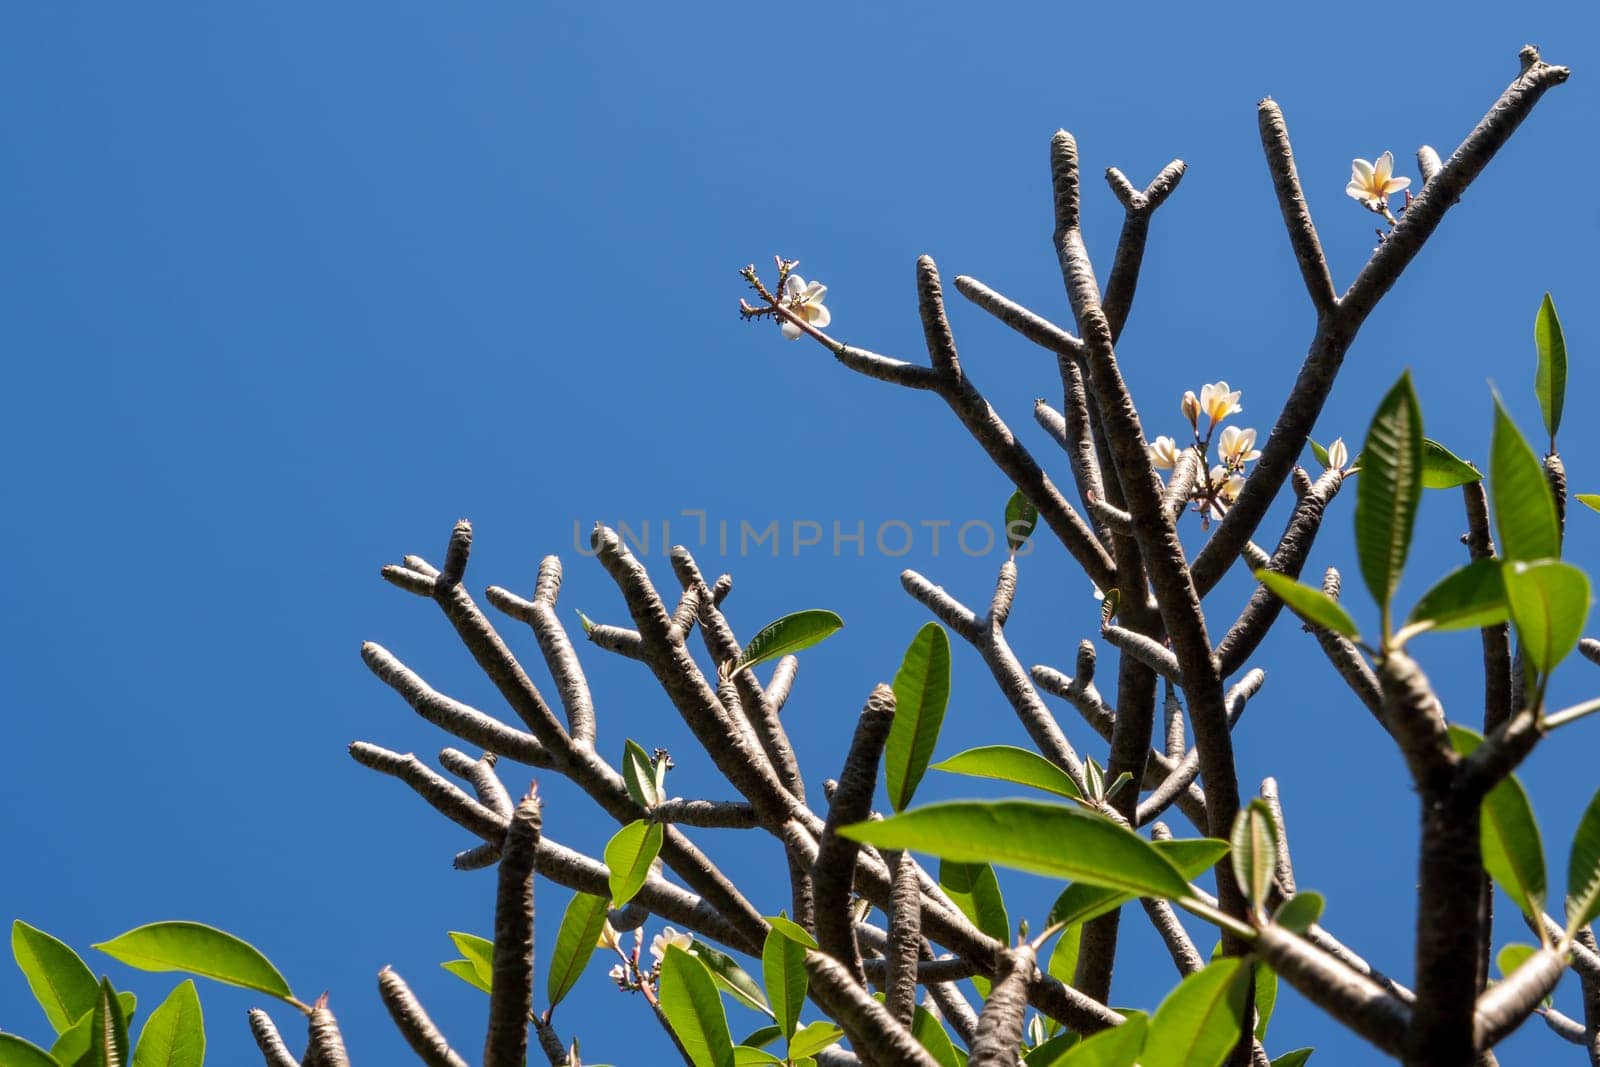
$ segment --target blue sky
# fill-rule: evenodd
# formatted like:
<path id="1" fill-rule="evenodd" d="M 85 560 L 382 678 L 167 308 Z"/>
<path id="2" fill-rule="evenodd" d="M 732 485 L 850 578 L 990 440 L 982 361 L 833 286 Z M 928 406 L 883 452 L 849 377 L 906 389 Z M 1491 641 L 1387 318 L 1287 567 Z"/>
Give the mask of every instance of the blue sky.
<path id="1" fill-rule="evenodd" d="M 440 970 L 450 928 L 488 932 L 493 876 L 449 869 L 465 835 L 344 754 L 358 737 L 428 758 L 446 743 L 361 666 L 359 642 L 376 639 L 459 698 L 502 711 L 433 608 L 381 583 L 377 568 L 411 551 L 437 559 L 456 517 L 478 528 L 468 584 L 528 590 L 542 555 L 568 561 L 562 608 L 623 622 L 621 598 L 573 540 L 596 519 L 652 526 L 650 566 L 667 583 L 660 524 L 693 538 L 684 510 L 786 530 L 780 555 L 695 546 L 705 569 L 736 576 L 728 611 L 742 634 L 801 606 L 839 610 L 847 629 L 806 656 L 787 717 L 812 788 L 837 771 L 856 710 L 925 618 L 896 577 L 912 566 L 969 601 L 986 597 L 1001 559 L 918 542 L 900 559 L 876 552 L 870 534 L 885 522 L 995 521 L 1009 490 L 936 400 L 851 376 L 816 347 L 738 320 L 739 266 L 783 253 L 829 285 L 837 337 L 920 360 L 911 268 L 924 251 L 1064 322 L 1065 304 L 1049 243 L 1048 138 L 1063 125 L 1077 135 L 1086 168 L 1085 226 L 1104 278 L 1121 212 L 1094 174 L 1115 164 L 1141 185 L 1174 156 L 1191 169 L 1155 223 L 1139 299 L 1119 351 L 1151 432 L 1175 432 L 1181 391 L 1222 377 L 1244 390 L 1244 424 L 1267 430 L 1313 325 L 1260 157 L 1254 105 L 1265 94 L 1281 102 L 1339 288 L 1371 252 L 1374 220 L 1343 195 L 1351 157 L 1455 145 L 1511 78 L 1525 40 L 1574 69 L 1497 159 L 1363 330 L 1317 433 L 1359 439 L 1379 391 L 1411 367 L 1432 435 L 1481 462 L 1488 437 L 1490 378 L 1533 429 L 1531 318 L 1547 288 L 1563 310 L 1573 364 L 1564 452 L 1576 491 L 1600 488 L 1584 411 L 1596 393 L 1594 138 L 1600 23 L 1589 4 L 1454 5 L 1444 20 L 1422 12 L 1146 10 L 1131 22 L 1090 6 L 847 5 L 678 7 L 239 3 L 8 6 L 0 18 L 0 135 L 11 150 L 0 183 L 9 221 L 0 248 L 1 336 L 10 404 L 0 434 L 11 467 L 0 547 L 12 567 L 0 635 L 5 691 L 0 836 L 11 858 L 0 907 L 81 947 L 154 918 L 194 918 L 227 927 L 263 947 L 304 997 L 328 988 L 359 1063 L 403 1055 L 375 994 L 375 972 L 393 963 L 469 1057 L 481 1046 L 483 999 Z M 1284 625 L 1259 654 L 1270 678 L 1237 732 L 1242 780 L 1280 777 L 1302 884 L 1328 894 L 1327 926 L 1393 974 L 1409 973 L 1416 803 L 1394 750 L 1296 626 Z M 968 372 L 1063 482 L 1066 468 L 1029 416 L 1033 397 L 1052 393 L 1053 361 L 957 299 L 952 314 Z M 1088 585 L 1055 545 L 1026 557 L 1011 632 L 1023 662 L 1064 664 L 1098 619 Z M 678 755 L 677 789 L 723 795 L 641 667 L 586 654 L 608 755 L 629 736 Z M 1558 885 L 1572 828 L 1597 782 L 1593 721 L 1539 750 L 1525 770 Z M 597 968 L 556 1017 L 594 1062 L 659 1063 L 664 1046 L 643 1004 L 613 992 Z M 943 752 L 1022 736 L 974 655 L 961 648 Z M 1459 498 L 1429 497 L 1402 600 L 1461 559 Z M 1372 1055 L 1294 996 L 1285 996 L 1268 1047 L 1318 1046 L 1323 1063 L 1370 1062 Z M 1455 718 L 1475 722 L 1475 640 L 1435 638 L 1420 649 Z M 1175 976 L 1136 913 L 1114 999 L 1147 1008 Z M 784 896 L 778 851 L 712 831 L 704 838 L 774 911 Z M 205 988 L 214 1063 L 250 1061 L 246 992 Z M 595 851 L 610 833 L 584 797 L 543 778 L 550 836 Z M 1349 494 L 1339 500 L 1311 564 L 1353 567 Z M 0 1026 L 44 1037 L 19 975 L 2 967 Z M 1042 916 L 1053 887 L 1020 875 L 1006 879 L 1013 917 Z M 1600 515 L 1574 514 L 1569 555 L 1600 559 Z M 1600 677 L 1578 662 L 1557 676 L 1558 700 L 1593 695 Z M 94 960 L 152 1005 L 172 982 Z M 1514 1038 L 1504 1063 L 1559 1054 L 1538 1026 Z M 540 885 L 541 953 L 568 894 Z M 1233 580 L 1210 598 L 1221 626 L 1249 590 Z M 831 546 L 832 523 L 869 531 L 865 552 Z M 792 550 L 794 522 L 821 523 L 823 545 Z M 1104 753 L 1059 707 L 1079 749 Z M 506 624 L 519 650 L 537 661 L 530 635 Z M 1557 1001 L 1577 1011 L 1572 977 Z"/>

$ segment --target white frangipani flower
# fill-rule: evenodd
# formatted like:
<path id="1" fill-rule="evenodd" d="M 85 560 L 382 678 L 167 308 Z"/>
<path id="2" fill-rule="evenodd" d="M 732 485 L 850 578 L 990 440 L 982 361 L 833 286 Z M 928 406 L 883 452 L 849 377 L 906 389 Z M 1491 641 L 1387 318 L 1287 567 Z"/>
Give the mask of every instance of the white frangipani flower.
<path id="1" fill-rule="evenodd" d="M 1346 444 L 1341 437 L 1334 440 L 1327 449 L 1329 460 L 1329 468 L 1343 470 L 1348 464 L 1348 452 Z"/>
<path id="2" fill-rule="evenodd" d="M 619 985 L 625 984 L 627 976 L 625 967 L 620 963 L 611 967 L 607 976 Z"/>
<path id="3" fill-rule="evenodd" d="M 1258 434 L 1254 429 L 1229 426 L 1223 429 L 1220 435 L 1218 447 L 1220 456 L 1229 470 L 1238 470 L 1246 463 L 1259 459 L 1261 452 L 1253 448 Z"/>
<path id="4" fill-rule="evenodd" d="M 1241 395 L 1240 391 L 1229 391 L 1227 381 L 1219 381 L 1215 383 L 1203 386 L 1199 399 L 1201 408 L 1207 415 L 1214 426 L 1230 415 L 1243 411 L 1238 402 Z"/>
<path id="5" fill-rule="evenodd" d="M 1352 177 L 1347 186 L 1347 194 L 1371 210 L 1390 218 L 1387 206 L 1388 197 L 1409 187 L 1411 180 L 1407 177 L 1393 177 L 1394 160 L 1391 152 L 1386 151 L 1373 162 L 1357 158 L 1352 161 Z"/>
<path id="6" fill-rule="evenodd" d="M 609 921 L 605 921 L 601 932 L 598 938 L 596 947 L 616 951 L 620 950 L 620 937 L 618 933 L 612 926 Z"/>
<path id="7" fill-rule="evenodd" d="M 1184 394 L 1180 406 L 1182 413 L 1192 427 L 1196 427 L 1201 410 L 1201 403 L 1192 390 L 1187 390 Z"/>
<path id="8" fill-rule="evenodd" d="M 668 946 L 675 946 L 685 951 L 689 951 L 693 941 L 693 935 L 686 933 L 680 933 L 669 926 L 663 928 L 662 932 L 654 937 L 649 946 L 649 953 L 658 966 L 663 959 Z"/>
<path id="9" fill-rule="evenodd" d="M 831 313 L 823 304 L 827 291 L 827 287 L 815 281 L 808 283 L 801 277 L 791 273 L 785 280 L 782 296 L 784 306 L 797 314 L 811 325 L 820 329 L 828 326 L 831 321 Z M 798 325 L 786 319 L 781 322 L 781 330 L 784 336 L 792 340 L 801 338 L 803 332 Z"/>
<path id="10" fill-rule="evenodd" d="M 1178 453 L 1176 443 L 1172 437 L 1161 435 L 1154 439 L 1147 448 L 1153 465 L 1158 469 L 1165 470 L 1170 470 L 1175 467 Z"/>
<path id="11" fill-rule="evenodd" d="M 1237 498 L 1245 483 L 1245 478 L 1241 475 L 1229 472 L 1227 468 L 1221 465 L 1215 465 L 1210 470 L 1208 480 L 1211 499 L 1207 502 L 1207 510 L 1212 518 L 1220 520 L 1225 516 L 1228 508 Z"/>

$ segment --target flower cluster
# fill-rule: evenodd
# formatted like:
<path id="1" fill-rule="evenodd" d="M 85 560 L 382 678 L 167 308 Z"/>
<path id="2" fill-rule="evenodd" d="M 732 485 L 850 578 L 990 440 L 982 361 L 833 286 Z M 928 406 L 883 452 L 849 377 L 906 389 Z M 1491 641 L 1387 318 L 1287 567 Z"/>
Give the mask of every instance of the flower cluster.
<path id="1" fill-rule="evenodd" d="M 622 991 L 644 991 L 648 997 L 653 997 L 668 946 L 675 946 L 693 955 L 693 936 L 688 933 L 681 933 L 668 925 L 650 941 L 648 949 L 651 962 L 647 968 L 641 964 L 642 935 L 636 932 L 634 938 L 634 946 L 631 952 L 622 947 L 620 936 L 608 921 L 604 925 L 596 947 L 616 953 L 620 961 L 609 969 L 608 975 Z"/>
<path id="2" fill-rule="evenodd" d="M 778 255 L 775 259 L 778 272 L 775 292 L 768 289 L 758 276 L 753 264 L 743 268 L 740 273 L 761 298 L 762 304 L 752 304 L 744 300 L 740 302 L 740 316 L 746 319 L 771 318 L 778 322 L 783 336 L 796 341 L 809 330 L 817 332 L 831 323 L 831 312 L 824 304 L 828 288 L 817 281 L 808 282 L 794 272 L 799 260 L 787 260 Z"/>
<path id="3" fill-rule="evenodd" d="M 1179 408 L 1191 428 L 1193 443 L 1180 448 L 1175 438 L 1161 435 L 1148 445 L 1152 463 L 1157 469 L 1175 471 L 1186 462 L 1195 462 L 1206 475 L 1190 477 L 1189 501 L 1205 522 L 1224 516 L 1244 487 L 1247 464 L 1258 459 L 1261 454 L 1255 447 L 1258 433 L 1253 429 L 1221 425 L 1231 416 L 1241 412 L 1240 391 L 1230 389 L 1226 380 L 1202 386 L 1198 395 L 1193 391 L 1185 391 Z M 1217 463 L 1208 463 L 1214 436 L 1217 449 Z M 1204 435 L 1199 431 L 1202 416 L 1207 420 Z"/>

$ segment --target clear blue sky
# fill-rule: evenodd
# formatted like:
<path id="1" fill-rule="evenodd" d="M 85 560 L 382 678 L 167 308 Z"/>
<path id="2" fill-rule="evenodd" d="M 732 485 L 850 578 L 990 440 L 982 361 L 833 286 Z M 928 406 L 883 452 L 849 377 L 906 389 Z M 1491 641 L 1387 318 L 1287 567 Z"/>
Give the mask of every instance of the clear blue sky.
<path id="1" fill-rule="evenodd" d="M 483 999 L 440 970 L 450 928 L 488 932 L 493 877 L 449 869 L 465 835 L 344 754 L 357 737 L 430 758 L 445 741 L 364 670 L 359 642 L 379 640 L 448 692 L 502 711 L 432 607 L 382 584 L 377 568 L 411 551 L 438 559 L 453 519 L 478 526 L 469 584 L 530 590 L 537 559 L 555 551 L 569 562 L 562 608 L 623 622 L 621 598 L 573 540 L 596 519 L 652 524 L 651 568 L 667 583 L 659 524 L 698 507 L 715 519 L 823 523 L 824 547 L 701 561 L 738 578 L 728 609 L 742 635 L 797 607 L 834 607 L 848 628 L 807 656 L 787 717 L 813 788 L 837 770 L 856 710 L 925 618 L 896 580 L 911 565 L 968 600 L 986 597 L 1001 558 L 929 547 L 888 559 L 869 540 L 881 522 L 994 519 L 1009 490 L 937 401 L 849 375 L 817 348 L 737 319 L 738 267 L 782 251 L 829 285 L 837 337 L 918 360 L 911 267 L 921 252 L 1065 320 L 1051 247 L 1046 145 L 1058 126 L 1075 131 L 1086 163 L 1086 226 L 1104 278 L 1121 213 L 1095 174 L 1114 164 L 1142 184 L 1175 155 L 1191 170 L 1155 223 L 1143 285 L 1120 355 L 1154 432 L 1175 432 L 1181 391 L 1221 377 L 1244 389 L 1245 424 L 1268 429 L 1313 325 L 1257 147 L 1255 101 L 1272 94 L 1286 111 L 1306 188 L 1341 289 L 1373 247 L 1373 219 L 1343 195 L 1350 159 L 1392 149 L 1408 174 L 1419 142 L 1448 153 L 1510 79 L 1525 40 L 1575 69 L 1495 162 L 1363 331 L 1317 434 L 1359 439 L 1379 389 L 1412 367 L 1432 435 L 1482 461 L 1492 377 L 1533 429 L 1531 317 L 1546 288 L 1564 311 L 1573 364 L 1565 454 L 1575 490 L 1600 490 L 1586 410 L 1600 382 L 1594 369 L 1600 28 L 1591 4 L 1451 5 L 1447 19 L 1420 8 L 1219 13 L 1155 6 L 1121 19 L 1094 5 L 681 6 L 249 2 L 149 5 L 10 4 L 0 16 L 0 189 L 8 221 L 0 248 L 0 333 L 9 402 L 0 433 L 9 467 L 0 548 L 11 569 L 0 625 L 3 917 L 21 916 L 81 947 L 151 919 L 189 917 L 228 927 L 266 949 L 304 998 L 328 988 L 359 1063 L 402 1058 L 373 977 L 393 963 L 469 1057 L 481 1046 Z M 1303 885 L 1328 893 L 1327 926 L 1396 975 L 1409 973 L 1416 803 L 1392 747 L 1295 626 L 1285 624 L 1260 653 L 1270 678 L 1237 733 L 1243 780 L 1280 776 Z M 957 300 L 954 320 L 968 370 L 1062 481 L 1066 470 L 1030 417 L 1032 398 L 1053 393 L 1053 361 Z M 1098 620 L 1087 582 L 1048 544 L 1025 560 L 1012 636 L 1024 661 L 1064 664 Z M 638 665 L 586 654 L 608 755 L 628 736 L 679 755 L 678 791 L 724 796 Z M 1541 748 L 1525 770 L 1559 885 L 1572 826 L 1595 785 L 1599 721 Z M 598 968 L 557 1016 L 594 1062 L 660 1063 L 664 1046 L 642 1003 L 613 992 Z M 972 653 L 961 649 L 944 752 L 1023 737 Z M 1458 497 L 1429 497 L 1407 594 L 1462 559 Z M 1374 1055 L 1287 995 L 1268 1045 L 1317 1044 L 1322 1063 L 1372 1063 Z M 1135 911 L 1115 999 L 1149 1008 L 1172 969 Z M 1458 718 L 1475 722 L 1476 643 L 1429 640 L 1420 651 Z M 214 1063 L 250 1062 L 246 993 L 205 988 Z M 779 852 L 721 832 L 704 835 L 775 911 L 784 896 Z M 585 799 L 547 779 L 547 832 L 592 851 L 609 833 Z M 0 1025 L 44 1037 L 17 973 L 0 966 Z M 1339 500 L 1311 564 L 1352 566 L 1349 495 Z M 1013 917 L 1041 915 L 1053 887 L 1008 877 Z M 1570 1056 L 1534 1023 L 1501 1062 Z M 1600 561 L 1600 515 L 1574 514 L 1570 555 Z M 172 982 L 95 959 L 152 1006 Z M 540 885 L 541 972 L 566 892 Z M 1600 673 L 1578 662 L 1558 676 L 1559 699 L 1594 694 Z M 832 554 L 833 521 L 869 529 L 866 555 Z M 1234 581 L 1210 600 L 1225 621 L 1248 590 Z M 1079 748 L 1104 752 L 1059 708 Z M 1572 977 L 1557 1000 L 1577 1011 Z"/>

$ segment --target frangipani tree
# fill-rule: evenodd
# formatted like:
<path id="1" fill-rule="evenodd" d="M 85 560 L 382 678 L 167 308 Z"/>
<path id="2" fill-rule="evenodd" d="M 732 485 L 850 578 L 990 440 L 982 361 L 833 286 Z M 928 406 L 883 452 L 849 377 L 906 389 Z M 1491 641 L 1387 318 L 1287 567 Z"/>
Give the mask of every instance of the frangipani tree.
<path id="1" fill-rule="evenodd" d="M 1540 740 L 1600 706 L 1545 707 L 1549 678 L 1575 648 L 1600 663 L 1600 643 L 1583 641 L 1591 590 L 1583 570 L 1561 558 L 1567 489 L 1556 442 L 1565 400 L 1566 352 L 1552 301 L 1538 310 L 1536 379 L 1549 447 L 1542 461 L 1501 407 L 1489 432 L 1488 477 L 1424 434 L 1422 404 L 1404 373 L 1378 405 L 1361 447 L 1309 438 L 1363 322 L 1541 97 L 1568 75 L 1527 48 L 1517 76 L 1447 160 L 1422 147 L 1414 189 L 1388 153 L 1354 163 L 1348 194 L 1385 223 L 1372 258 L 1342 294 L 1335 285 L 1301 189 L 1282 112 L 1270 99 L 1258 108 L 1263 149 L 1316 324 L 1297 380 L 1268 429 L 1244 425 L 1241 391 L 1220 380 L 1173 396 L 1133 397 L 1116 350 L 1132 308 L 1149 226 L 1185 173 L 1175 160 L 1141 190 L 1114 168 L 1106 173 L 1125 223 L 1103 285 L 1081 234 L 1079 146 L 1064 130 L 1050 141 L 1056 248 L 1073 320 L 1067 329 L 966 276 L 957 292 L 1057 358 L 1061 406 L 1038 402 L 1036 418 L 1064 455 L 1041 461 L 1003 420 L 962 364 L 935 262 L 918 260 L 915 285 L 928 362 L 892 358 L 834 338 L 827 289 L 780 258 L 771 282 L 750 266 L 745 317 L 776 322 L 784 339 L 821 345 L 848 371 L 939 397 L 1017 491 L 1003 511 L 1012 550 L 984 604 L 973 604 L 910 570 L 901 584 L 933 617 L 863 704 L 843 766 L 821 787 L 800 768 L 780 714 L 796 680 L 799 653 L 840 629 L 831 611 L 797 611 L 743 639 L 725 610 L 733 579 L 707 576 L 686 548 L 673 550 L 671 588 L 605 526 L 593 531 L 593 553 L 622 595 L 627 621 L 566 627 L 557 610 L 563 566 L 553 555 L 540 563 L 530 596 L 489 585 L 487 604 L 534 634 L 556 701 L 550 701 L 466 585 L 472 527 L 458 522 L 437 565 L 414 555 L 383 570 L 390 584 L 436 604 L 512 714 L 494 716 L 447 695 L 376 643 L 362 649 L 367 666 L 420 714 L 467 746 L 439 756 L 464 789 L 412 756 L 358 741 L 353 758 L 401 781 L 477 840 L 454 861 L 464 870 L 498 865 L 493 938 L 452 935 L 462 957 L 445 965 L 489 996 L 484 1065 L 522 1065 L 535 1044 L 552 1065 L 581 1062 L 577 1038 L 561 1032 L 557 1008 L 581 983 L 634 993 L 692 1067 L 762 1064 L 1133 1066 L 1305 1063 L 1309 1049 L 1268 1053 L 1267 1027 L 1279 982 L 1286 982 L 1385 1054 L 1412 1065 L 1493 1063 L 1495 1044 L 1534 1013 L 1600 1064 L 1600 954 L 1589 926 L 1600 912 L 1600 798 L 1586 812 L 1568 855 L 1565 904 L 1552 904 L 1538 830 L 1514 771 Z M 1276 780 L 1241 783 L 1230 733 L 1267 678 L 1251 659 L 1286 607 L 1305 624 L 1335 672 L 1402 753 L 1420 803 L 1415 977 L 1406 985 L 1376 970 L 1321 922 L 1322 897 L 1298 886 Z M 600 742 L 597 708 L 576 637 L 649 671 L 734 795 L 675 797 L 668 756 L 645 738 Z M 1057 539 L 1103 597 L 1101 625 L 1070 666 L 1023 666 L 1006 634 L 1026 539 Z M 1034 747 L 986 746 L 935 759 L 954 666 L 951 636 L 974 650 Z M 562 814 L 500 778 L 506 762 L 569 779 L 619 824 L 600 856 L 587 856 L 544 833 Z M 1402 569 L 1433 566 L 1412 553 L 1416 510 L 1427 489 L 1460 494 L 1466 551 L 1415 604 L 1395 603 Z M 1176 981 L 1134 1010 L 1110 1004 L 1110 979 L 1134 901 L 1169 950 Z M 1444 709 L 1425 673 L 1427 634 L 1452 628 L 1482 633 L 1483 707 Z M 1339 569 L 1301 581 L 1325 519 L 1353 513 L 1362 592 L 1378 605 L 1379 628 L 1364 634 L 1344 606 Z M 789 871 L 786 900 L 754 900 L 695 838 L 703 828 L 740 828 Z M 278 996 L 310 1017 L 307 1051 L 297 1061 L 263 1012 L 251 1018 L 269 1065 L 347 1063 L 328 1004 L 296 1001 L 285 987 Z M 465 1064 L 396 973 L 384 970 L 379 993 L 420 1060 L 433 1066 Z M 1022 799 L 918 803 L 917 788 L 929 770 L 1003 781 L 1024 792 Z M 1064 883 L 1050 912 L 1013 923 L 995 867 L 1034 872 Z M 535 884 L 571 891 L 539 984 L 532 935 Z M 1494 883 L 1526 917 L 1537 943 L 1494 950 Z M 1260 580 L 1246 604 L 1218 615 L 1201 602 L 1236 567 Z M 102 1062 L 121 1062 L 113 989 L 89 1007 Z M 1568 968 L 1583 982 L 1588 1018 L 1572 1021 L 1541 1004 Z M 729 1028 L 727 998 L 771 1020 L 747 1036 Z M 1287 493 L 1291 516 L 1275 539 L 1262 523 Z M 1196 947 L 1203 926 L 1221 936 L 1214 959 Z M 1202 546 L 1191 554 L 1180 533 L 1185 522 L 1201 526 Z M 1072 707 L 1083 723 L 1063 723 L 1045 697 Z M 205 973 L 193 955 L 162 962 Z M 881 782 L 891 810 L 873 811 Z"/>

